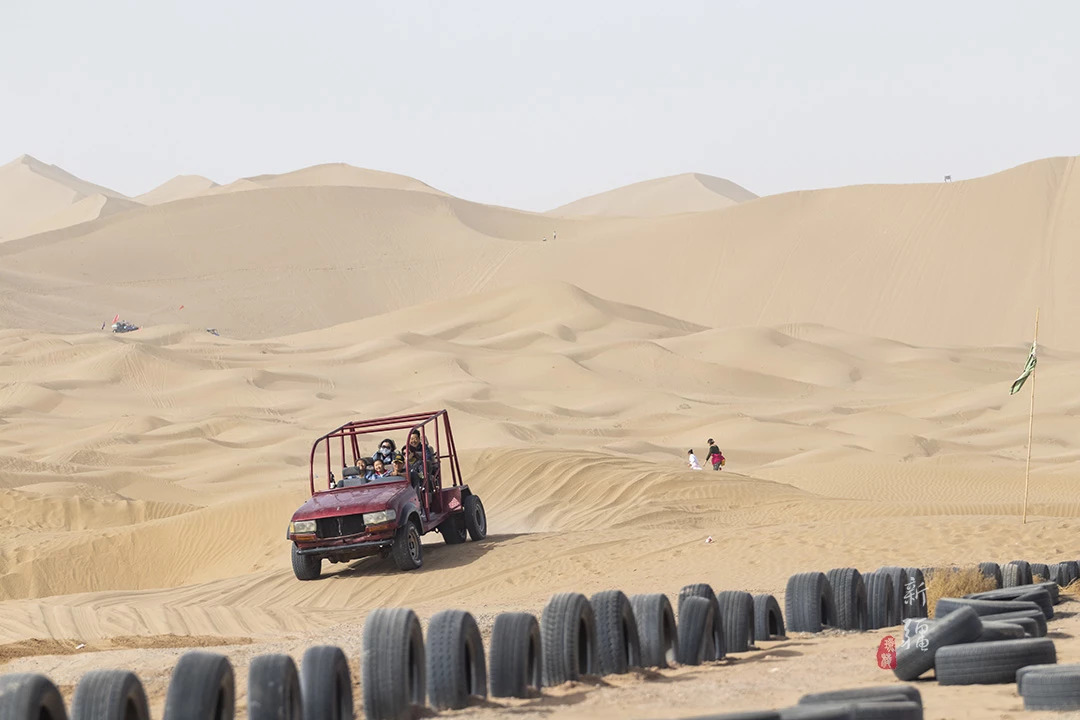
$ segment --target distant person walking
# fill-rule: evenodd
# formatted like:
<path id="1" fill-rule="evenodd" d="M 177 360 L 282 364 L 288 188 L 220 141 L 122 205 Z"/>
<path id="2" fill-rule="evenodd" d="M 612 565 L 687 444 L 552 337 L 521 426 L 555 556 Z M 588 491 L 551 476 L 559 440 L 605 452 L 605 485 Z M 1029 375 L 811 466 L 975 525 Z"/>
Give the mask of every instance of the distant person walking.
<path id="1" fill-rule="evenodd" d="M 700 465 L 698 460 L 695 455 L 693 450 L 691 448 L 688 452 L 688 463 L 689 467 L 693 470 L 701 470 L 703 469 Z"/>
<path id="2" fill-rule="evenodd" d="M 721 451 L 711 437 L 708 441 L 709 446 L 708 457 L 711 463 L 714 471 L 719 471 L 725 462 L 725 459 Z"/>

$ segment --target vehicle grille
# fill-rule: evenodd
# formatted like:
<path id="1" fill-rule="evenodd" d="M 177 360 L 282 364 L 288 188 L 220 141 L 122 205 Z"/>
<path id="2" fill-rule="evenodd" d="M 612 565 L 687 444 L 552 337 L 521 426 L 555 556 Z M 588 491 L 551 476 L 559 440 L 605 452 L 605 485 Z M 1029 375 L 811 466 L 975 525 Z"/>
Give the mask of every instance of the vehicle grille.
<path id="1" fill-rule="evenodd" d="M 321 538 L 332 538 L 352 535 L 364 532 L 363 516 L 358 514 L 324 518 L 316 520 L 316 537 Z"/>

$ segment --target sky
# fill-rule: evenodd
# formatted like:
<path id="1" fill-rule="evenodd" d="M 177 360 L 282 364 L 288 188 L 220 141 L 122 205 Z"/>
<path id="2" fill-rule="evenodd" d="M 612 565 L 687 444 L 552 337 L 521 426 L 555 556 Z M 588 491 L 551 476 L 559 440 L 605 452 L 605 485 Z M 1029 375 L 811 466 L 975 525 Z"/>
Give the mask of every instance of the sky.
<path id="1" fill-rule="evenodd" d="M 538 211 L 632 182 L 689 171 L 725 177 L 760 195 L 849 184 L 931 182 L 984 175 L 1044 157 L 1080 154 L 1080 2 L 798 0 L 765 2 L 516 1 L 392 2 L 357 0 L 118 1 L 3 0 L 0 4 L 0 164 L 25 153 L 128 195 L 140 194 L 178 174 L 201 174 L 223 184 L 242 177 L 335 162 L 401 173 L 470 200 Z"/>

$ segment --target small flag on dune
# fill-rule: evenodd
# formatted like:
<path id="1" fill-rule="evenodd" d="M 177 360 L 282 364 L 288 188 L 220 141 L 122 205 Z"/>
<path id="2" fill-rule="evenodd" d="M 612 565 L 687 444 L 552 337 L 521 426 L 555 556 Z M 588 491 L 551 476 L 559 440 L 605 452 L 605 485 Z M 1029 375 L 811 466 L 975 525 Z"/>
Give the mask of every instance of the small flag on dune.
<path id="1" fill-rule="evenodd" d="M 1037 364 L 1036 349 L 1036 342 L 1033 342 L 1024 370 L 1011 386 L 1010 395 L 1014 394 L 1019 391 L 1026 380 L 1034 370 Z"/>

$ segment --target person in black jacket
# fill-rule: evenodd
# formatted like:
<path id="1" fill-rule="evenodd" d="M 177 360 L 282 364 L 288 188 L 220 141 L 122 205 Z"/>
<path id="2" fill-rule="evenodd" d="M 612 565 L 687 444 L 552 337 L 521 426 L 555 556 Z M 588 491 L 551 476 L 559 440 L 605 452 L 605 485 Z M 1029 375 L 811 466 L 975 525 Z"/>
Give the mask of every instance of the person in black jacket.
<path id="1" fill-rule="evenodd" d="M 708 441 L 709 447 L 707 455 L 713 467 L 713 471 L 719 471 L 721 468 L 723 457 L 722 453 L 711 437 Z"/>

